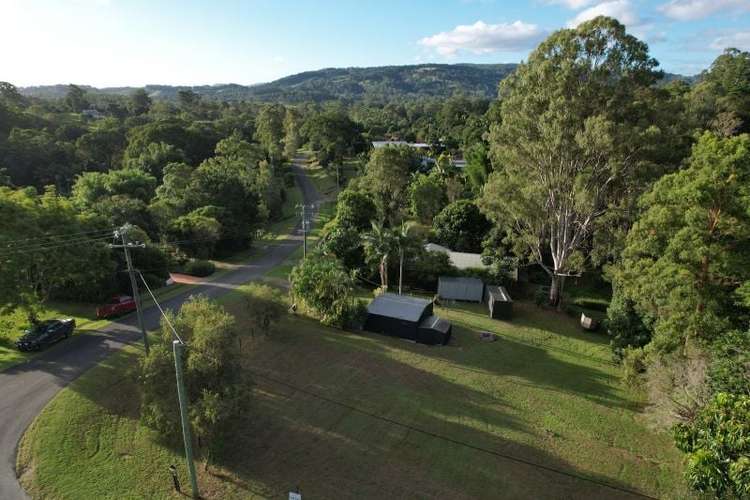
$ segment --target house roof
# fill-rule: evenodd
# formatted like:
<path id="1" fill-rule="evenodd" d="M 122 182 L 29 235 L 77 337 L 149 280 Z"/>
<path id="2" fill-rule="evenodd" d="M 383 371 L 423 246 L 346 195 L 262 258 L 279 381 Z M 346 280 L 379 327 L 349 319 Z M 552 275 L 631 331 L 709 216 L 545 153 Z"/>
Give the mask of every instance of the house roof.
<path id="1" fill-rule="evenodd" d="M 390 317 L 414 322 L 419 321 L 425 310 L 431 303 L 429 300 L 408 296 L 400 295 L 389 293 L 386 293 L 374 298 L 367 307 L 368 313 L 376 315 Z"/>
<path id="2" fill-rule="evenodd" d="M 486 268 L 487 266 L 483 263 L 481 254 L 475 253 L 459 252 L 455 252 L 446 247 L 433 243 L 427 243 L 424 248 L 429 251 L 445 253 L 448 255 L 452 265 L 458 269 L 481 268 Z"/>
<path id="3" fill-rule="evenodd" d="M 426 143 L 412 143 L 405 141 L 372 141 L 372 146 L 377 149 L 387 146 L 408 146 L 414 148 L 421 149 L 425 149 L 430 147 L 430 145 Z"/>

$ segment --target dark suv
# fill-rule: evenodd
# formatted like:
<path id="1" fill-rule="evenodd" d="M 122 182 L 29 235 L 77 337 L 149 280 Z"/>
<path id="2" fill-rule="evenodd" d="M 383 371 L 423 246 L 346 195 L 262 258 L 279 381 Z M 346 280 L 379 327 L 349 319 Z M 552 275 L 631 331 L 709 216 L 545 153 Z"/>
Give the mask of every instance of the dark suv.
<path id="1" fill-rule="evenodd" d="M 42 349 L 47 346 L 69 337 L 73 332 L 75 328 L 75 320 L 71 318 L 67 319 L 51 320 L 42 321 L 24 332 L 24 335 L 15 343 L 20 351 L 37 351 Z"/>

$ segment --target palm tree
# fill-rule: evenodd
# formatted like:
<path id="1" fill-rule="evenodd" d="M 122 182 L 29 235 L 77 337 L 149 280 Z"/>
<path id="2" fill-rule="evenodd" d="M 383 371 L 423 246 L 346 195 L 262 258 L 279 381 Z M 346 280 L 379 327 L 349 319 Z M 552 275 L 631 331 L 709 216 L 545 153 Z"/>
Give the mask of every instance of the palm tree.
<path id="1" fill-rule="evenodd" d="M 395 243 L 399 253 L 399 285 L 398 292 L 400 296 L 402 293 L 403 267 L 404 256 L 405 250 L 410 246 L 410 237 L 409 232 L 411 228 L 411 224 L 402 221 L 400 228 L 393 233 Z"/>
<path id="2" fill-rule="evenodd" d="M 382 222 L 379 223 L 371 220 L 372 230 L 363 235 L 365 250 L 369 257 L 378 259 L 381 286 L 385 292 L 388 288 L 388 261 L 396 246 L 394 234 L 390 229 L 384 226 Z"/>

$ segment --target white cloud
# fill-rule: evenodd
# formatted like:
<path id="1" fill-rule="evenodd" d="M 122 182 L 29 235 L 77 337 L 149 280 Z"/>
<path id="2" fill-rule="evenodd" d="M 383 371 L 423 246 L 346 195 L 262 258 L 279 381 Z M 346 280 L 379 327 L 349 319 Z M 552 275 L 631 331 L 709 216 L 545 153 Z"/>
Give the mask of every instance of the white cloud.
<path id="1" fill-rule="evenodd" d="M 466 50 L 478 54 L 500 51 L 517 51 L 531 48 L 537 44 L 546 33 L 536 25 L 525 23 L 519 20 L 512 23 L 488 24 L 482 21 L 478 21 L 472 25 L 460 25 L 447 32 L 443 32 L 421 39 L 418 43 L 426 47 L 435 49 L 439 53 L 443 55 L 453 55 L 460 50 Z"/>
<path id="2" fill-rule="evenodd" d="M 710 45 L 711 48 L 717 50 L 723 50 L 726 48 L 737 48 L 743 50 L 750 50 L 750 31 L 743 32 L 738 32 L 726 35 L 719 36 L 712 41 Z"/>
<path id="3" fill-rule="evenodd" d="M 732 12 L 750 10 L 750 0 L 673 0 L 660 6 L 659 9 L 663 14 L 670 18 L 682 21 L 696 20 L 704 18 L 718 12 L 724 12 L 728 11 Z"/>
<path id="4" fill-rule="evenodd" d="M 573 19 L 568 22 L 568 27 L 572 28 L 577 26 L 581 23 L 592 19 L 599 16 L 606 16 L 611 17 L 630 27 L 639 25 L 641 21 L 638 14 L 633 8 L 629 0 L 614 0 L 601 3 L 582 11 Z"/>

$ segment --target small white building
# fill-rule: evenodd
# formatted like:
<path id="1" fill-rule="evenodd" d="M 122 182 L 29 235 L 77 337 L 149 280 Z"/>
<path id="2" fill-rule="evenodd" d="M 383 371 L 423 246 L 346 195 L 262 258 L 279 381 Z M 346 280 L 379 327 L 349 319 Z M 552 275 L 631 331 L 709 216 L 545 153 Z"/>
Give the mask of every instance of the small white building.
<path id="1" fill-rule="evenodd" d="M 483 263 L 481 254 L 476 253 L 460 252 L 453 251 L 446 247 L 433 243 L 427 243 L 424 247 L 426 251 L 438 252 L 447 254 L 452 265 L 460 270 L 473 269 L 485 269 L 491 267 Z M 518 271 L 517 267 L 509 274 L 511 278 L 517 281 L 518 279 Z"/>

